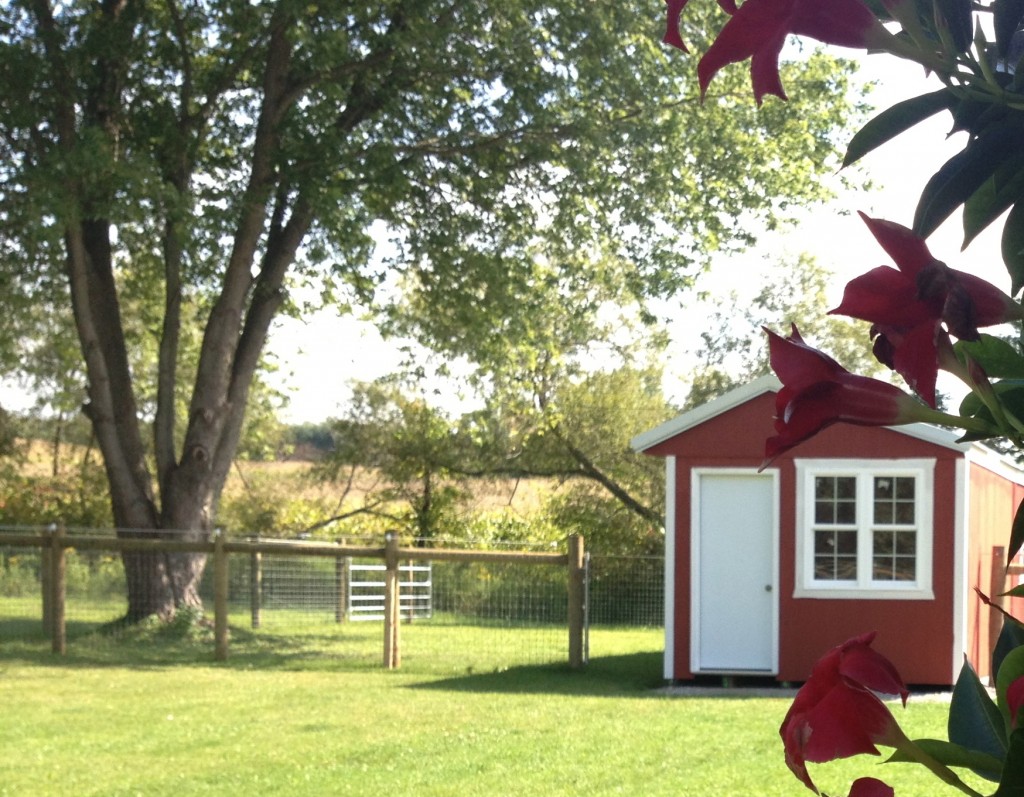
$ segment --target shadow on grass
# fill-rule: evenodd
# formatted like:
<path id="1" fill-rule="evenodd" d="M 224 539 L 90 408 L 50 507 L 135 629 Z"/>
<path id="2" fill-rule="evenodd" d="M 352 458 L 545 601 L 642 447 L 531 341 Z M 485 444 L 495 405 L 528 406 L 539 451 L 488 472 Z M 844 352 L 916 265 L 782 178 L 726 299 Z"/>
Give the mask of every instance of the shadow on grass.
<path id="1" fill-rule="evenodd" d="M 662 684 L 660 651 L 646 651 L 593 658 L 585 668 L 574 672 L 564 664 L 505 666 L 486 663 L 487 657 L 470 668 L 452 662 L 452 650 L 461 650 L 461 645 L 450 637 L 451 629 L 439 628 L 437 638 L 419 638 L 400 669 L 390 673 L 382 668 L 382 628 L 368 624 L 345 624 L 326 630 L 322 627 L 254 630 L 232 624 L 228 660 L 216 662 L 212 627 L 204 620 L 190 626 L 167 624 L 142 624 L 135 626 L 68 621 L 66 655 L 55 655 L 37 620 L 0 620 L 0 666 L 19 664 L 61 669 L 114 668 L 157 671 L 185 667 L 214 667 L 238 671 L 249 670 L 366 673 L 398 678 L 397 684 L 417 688 L 469 692 L 535 693 L 614 696 L 647 694 Z"/>
<path id="2" fill-rule="evenodd" d="M 233 669 L 320 670 L 352 671 L 379 668 L 380 655 L 369 655 L 366 641 L 356 635 L 289 632 L 277 633 L 232 627 L 228 662 L 216 662 L 212 628 L 205 623 L 191 628 L 177 628 L 160 625 L 125 627 L 114 624 L 68 622 L 66 630 L 67 643 L 65 655 L 55 654 L 38 621 L 0 621 L 0 665 L 17 663 L 59 668 L 116 668 L 156 670 L 187 666 L 215 666 Z"/>
<path id="3" fill-rule="evenodd" d="M 438 679 L 412 684 L 407 688 L 451 691 L 455 692 L 549 694 L 620 697 L 625 696 L 653 696 L 653 690 L 663 685 L 661 672 L 662 654 L 656 651 L 602 657 L 594 657 L 584 668 L 574 670 L 563 664 L 512 667 L 499 671 L 483 673 L 468 672 L 462 676 Z"/>

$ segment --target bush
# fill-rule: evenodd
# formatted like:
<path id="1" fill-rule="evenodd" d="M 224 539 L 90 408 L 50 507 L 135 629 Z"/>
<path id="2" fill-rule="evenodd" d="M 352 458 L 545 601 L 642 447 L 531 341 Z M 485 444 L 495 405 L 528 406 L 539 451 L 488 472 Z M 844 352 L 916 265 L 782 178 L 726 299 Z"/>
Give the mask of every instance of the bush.
<path id="1" fill-rule="evenodd" d="M 0 525 L 19 526 L 42 526 L 57 523 L 70 527 L 93 528 L 109 528 L 113 523 L 111 506 L 105 474 L 100 466 L 94 463 L 87 463 L 72 474 L 53 476 L 36 476 L 20 474 L 12 466 L 0 470 Z"/>

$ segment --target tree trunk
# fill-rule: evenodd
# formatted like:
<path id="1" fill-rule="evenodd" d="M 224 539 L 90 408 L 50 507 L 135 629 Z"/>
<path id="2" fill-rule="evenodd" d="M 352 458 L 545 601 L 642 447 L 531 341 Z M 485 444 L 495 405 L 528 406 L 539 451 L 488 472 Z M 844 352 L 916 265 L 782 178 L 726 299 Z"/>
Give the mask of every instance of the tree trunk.
<path id="1" fill-rule="evenodd" d="M 126 579 L 128 605 L 125 620 L 132 623 L 153 615 L 165 620 L 172 618 L 180 608 L 201 608 L 200 584 L 208 557 L 204 553 L 171 552 L 125 551 L 122 556 Z M 193 507 L 207 505 L 200 499 L 193 504 L 173 492 L 165 498 L 165 507 L 170 504 L 177 508 L 178 512 L 166 514 L 161 518 L 161 527 L 143 527 L 115 517 L 119 537 L 127 539 L 159 539 L 181 541 L 207 541 L 211 530 L 207 512 L 194 511 Z"/>
<path id="2" fill-rule="evenodd" d="M 172 618 L 179 609 L 186 607 L 200 608 L 203 604 L 198 590 L 207 559 L 205 554 L 139 552 L 125 551 L 122 555 L 127 584 L 128 607 L 124 618 L 127 623 L 134 623 L 152 615 L 166 620 Z M 160 537 L 179 538 L 174 535 L 161 534 Z M 135 535 L 153 539 L 153 534 Z"/>

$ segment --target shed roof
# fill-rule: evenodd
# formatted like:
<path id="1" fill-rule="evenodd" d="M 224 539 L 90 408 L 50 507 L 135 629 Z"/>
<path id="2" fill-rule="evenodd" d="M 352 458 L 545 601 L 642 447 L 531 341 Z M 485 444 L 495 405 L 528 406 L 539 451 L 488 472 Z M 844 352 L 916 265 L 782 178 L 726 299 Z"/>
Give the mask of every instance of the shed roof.
<path id="1" fill-rule="evenodd" d="M 776 376 L 770 374 L 756 379 L 696 408 L 687 411 L 646 432 L 639 434 L 631 440 L 631 447 L 638 452 L 642 452 L 766 393 L 775 393 L 782 387 L 781 383 Z M 996 452 L 979 444 L 958 442 L 960 434 L 943 428 L 922 423 L 886 427 L 895 431 L 936 445 L 965 453 L 974 451 L 991 458 Z"/>

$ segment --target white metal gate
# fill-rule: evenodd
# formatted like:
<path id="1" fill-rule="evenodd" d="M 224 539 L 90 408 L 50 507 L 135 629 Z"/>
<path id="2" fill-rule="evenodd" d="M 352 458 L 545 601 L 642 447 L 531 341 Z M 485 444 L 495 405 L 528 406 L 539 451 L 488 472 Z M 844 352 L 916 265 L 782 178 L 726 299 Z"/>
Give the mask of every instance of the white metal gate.
<path id="1" fill-rule="evenodd" d="M 379 621 L 385 619 L 385 578 L 386 566 L 382 564 L 369 564 L 350 562 L 348 566 L 348 589 L 347 610 L 348 618 L 353 621 Z M 399 608 L 401 620 L 432 618 L 432 563 L 427 562 L 419 564 L 399 564 Z"/>

